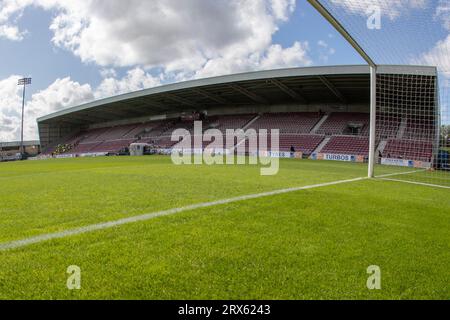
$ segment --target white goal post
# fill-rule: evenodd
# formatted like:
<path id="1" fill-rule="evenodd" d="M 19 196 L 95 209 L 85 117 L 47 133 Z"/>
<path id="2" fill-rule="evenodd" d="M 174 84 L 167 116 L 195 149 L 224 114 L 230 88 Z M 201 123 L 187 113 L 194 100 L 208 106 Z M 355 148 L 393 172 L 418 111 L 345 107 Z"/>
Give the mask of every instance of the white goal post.
<path id="1" fill-rule="evenodd" d="M 318 0 L 308 0 L 313 7 L 343 36 L 370 66 L 370 125 L 369 148 L 368 171 L 368 177 L 373 178 L 375 174 L 374 168 L 375 162 L 376 134 L 376 112 L 377 108 L 376 103 L 376 78 L 377 66 L 371 58 L 339 22 L 330 13 Z"/>
<path id="2" fill-rule="evenodd" d="M 374 178 L 375 174 L 374 165 L 375 167 L 375 160 L 376 154 L 375 156 L 376 140 L 376 128 L 377 96 L 377 83 L 376 85 L 377 77 L 377 70 L 376 66 L 370 66 L 370 125 L 369 148 L 368 173 L 368 178 Z"/>
<path id="3" fill-rule="evenodd" d="M 413 1 L 369 0 L 307 0 L 311 5 L 333 26 L 367 63 L 370 71 L 370 114 L 368 176 L 372 178 L 399 173 L 398 180 L 420 184 L 449 188 L 450 184 L 450 27 L 448 21 L 449 6 L 447 1 L 442 0 L 418 2 Z"/>

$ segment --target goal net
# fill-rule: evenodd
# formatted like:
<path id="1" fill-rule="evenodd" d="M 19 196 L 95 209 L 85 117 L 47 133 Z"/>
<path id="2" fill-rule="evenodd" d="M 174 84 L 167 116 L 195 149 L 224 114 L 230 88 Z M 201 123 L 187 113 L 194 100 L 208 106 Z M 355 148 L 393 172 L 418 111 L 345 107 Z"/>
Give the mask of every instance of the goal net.
<path id="1" fill-rule="evenodd" d="M 450 136 L 450 18 L 450 1 L 444 0 L 308 0 L 312 5 L 331 23 L 376 71 L 376 109 L 376 116 L 374 154 L 374 165 L 375 176 L 387 179 L 400 180 L 443 187 L 450 187 Z"/>

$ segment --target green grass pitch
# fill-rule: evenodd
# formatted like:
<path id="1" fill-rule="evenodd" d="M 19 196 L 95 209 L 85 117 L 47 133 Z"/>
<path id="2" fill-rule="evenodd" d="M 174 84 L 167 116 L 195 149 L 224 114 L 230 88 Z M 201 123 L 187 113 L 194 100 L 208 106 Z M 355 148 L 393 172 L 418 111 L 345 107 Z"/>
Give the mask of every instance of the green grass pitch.
<path id="1" fill-rule="evenodd" d="M 450 201 L 449 190 L 375 179 L 317 188 L 183 212 L 172 215 L 0 252 L 0 299 L 428 299 L 450 299 Z M 117 158 L 89 158 L 0 164 L 0 244 L 31 237 L 183 206 L 268 191 L 366 176 L 367 165 L 320 161 L 281 160 L 279 175 L 262 177 L 257 166 L 173 166 L 169 157 Z M 381 290 L 367 290 L 367 268 L 370 264 L 381 267 Z M 81 267 L 81 290 L 67 290 L 67 270 L 71 264 Z"/>

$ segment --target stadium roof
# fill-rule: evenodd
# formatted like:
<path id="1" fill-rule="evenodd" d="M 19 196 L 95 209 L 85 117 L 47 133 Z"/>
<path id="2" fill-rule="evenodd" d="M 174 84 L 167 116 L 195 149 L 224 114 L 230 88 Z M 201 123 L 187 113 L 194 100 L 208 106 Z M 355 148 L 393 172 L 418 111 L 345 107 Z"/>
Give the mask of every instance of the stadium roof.
<path id="1" fill-rule="evenodd" d="M 316 103 L 341 103 L 345 104 L 367 102 L 369 98 L 369 67 L 364 65 L 336 66 L 296 68 L 254 72 L 230 75 L 176 83 L 121 95 L 73 107 L 48 115 L 37 120 L 39 124 L 64 123 L 76 125 L 83 124 L 91 124 L 139 117 L 207 110 L 215 108 L 251 105 L 267 105 L 285 103 L 311 104 Z M 415 74 L 436 75 L 436 68 L 419 66 L 379 66 L 379 72 L 397 74 Z"/>

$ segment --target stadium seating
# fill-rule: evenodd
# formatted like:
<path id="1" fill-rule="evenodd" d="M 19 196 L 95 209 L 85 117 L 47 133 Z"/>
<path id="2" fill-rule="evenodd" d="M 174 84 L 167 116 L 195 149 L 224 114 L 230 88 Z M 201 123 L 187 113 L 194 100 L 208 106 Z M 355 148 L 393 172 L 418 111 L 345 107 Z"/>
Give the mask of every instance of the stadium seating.
<path id="1" fill-rule="evenodd" d="M 330 114 L 328 118 L 317 131 L 318 134 L 332 135 L 336 135 L 351 134 L 350 129 L 349 129 L 351 125 L 361 125 L 361 130 L 359 135 L 368 135 L 369 131 L 370 123 L 370 118 L 368 113 L 342 113 L 334 113 Z"/>
<path id="2" fill-rule="evenodd" d="M 408 119 L 408 122 L 402 137 L 404 139 L 416 140 L 429 141 L 434 139 L 436 133 L 434 129 L 433 130 L 434 125 L 432 122 L 428 122 L 423 120 Z"/>
<path id="3" fill-rule="evenodd" d="M 123 139 L 119 140 L 115 140 L 102 142 L 91 149 L 90 152 L 101 152 L 116 153 L 125 148 L 135 141 L 135 139 Z"/>
<path id="4" fill-rule="evenodd" d="M 157 127 L 152 131 L 150 136 L 154 137 L 163 136 L 171 136 L 172 132 L 177 129 L 184 129 L 192 133 L 194 129 L 194 123 L 195 122 L 191 121 L 177 120 L 179 121 L 163 122 Z"/>
<path id="5" fill-rule="evenodd" d="M 153 121 L 155 122 L 150 122 L 138 124 L 132 129 L 123 136 L 122 138 L 127 139 L 136 138 L 139 136 L 143 136 L 148 134 L 163 122 L 161 121 Z"/>
<path id="6" fill-rule="evenodd" d="M 145 143 L 147 143 L 157 148 L 160 148 L 165 149 L 173 147 L 177 142 L 175 142 L 171 141 L 171 136 L 166 136 L 164 137 L 157 137 L 146 139 L 141 140 L 140 142 Z"/>
<path id="7" fill-rule="evenodd" d="M 262 115 L 257 121 L 250 126 L 250 128 L 258 130 L 263 129 L 279 129 L 280 133 L 293 134 L 310 133 L 313 128 L 319 121 L 321 117 L 318 113 L 271 113 Z"/>
<path id="8" fill-rule="evenodd" d="M 129 125 L 119 126 L 113 127 L 107 130 L 103 133 L 96 137 L 96 141 L 111 141 L 121 139 L 128 133 L 137 127 L 135 124 L 133 125 Z"/>
<path id="9" fill-rule="evenodd" d="M 305 113 L 268 113 L 261 115 L 255 122 L 250 122 L 256 118 L 257 114 L 227 115 L 206 117 L 203 122 L 203 130 L 216 128 L 224 133 L 226 129 L 238 129 L 250 124 L 249 128 L 257 130 L 267 129 L 270 135 L 270 129 L 280 129 L 280 151 L 290 152 L 291 147 L 308 155 L 315 151 L 326 137 L 330 138 L 326 145 L 322 148 L 321 153 L 356 155 L 368 156 L 369 143 L 368 139 L 369 123 L 369 115 L 365 113 L 332 113 L 322 125 L 316 130 L 318 134 L 311 134 L 312 129 L 316 127 L 322 117 L 318 112 Z M 164 149 L 173 147 L 176 143 L 171 141 L 171 134 L 175 129 L 184 128 L 193 134 L 194 120 L 168 119 L 155 121 L 103 128 L 91 129 L 80 132 L 63 139 L 53 146 L 46 149 L 44 153 L 49 154 L 56 151 L 57 146 L 69 146 L 64 148 L 69 153 L 77 154 L 86 153 L 116 153 L 133 143 L 137 141 L 146 143 Z M 421 122 L 385 114 L 380 114 L 377 118 L 377 144 L 382 140 L 386 141 L 386 146 L 383 152 L 383 157 L 388 157 L 427 161 L 432 157 L 433 125 Z M 359 128 L 359 132 L 349 132 L 352 126 Z M 203 149 L 211 142 L 202 142 Z M 234 146 L 242 142 L 235 139 Z M 271 148 L 269 135 L 268 147 Z M 244 145 L 248 148 L 248 139 Z"/>
<path id="10" fill-rule="evenodd" d="M 71 153 L 75 154 L 79 154 L 95 152 L 96 151 L 93 151 L 95 147 L 99 146 L 102 143 L 100 142 L 92 142 L 88 143 L 81 143 L 75 146 L 70 152 Z"/>
<path id="11" fill-rule="evenodd" d="M 280 151 L 290 151 L 292 146 L 296 151 L 300 151 L 309 156 L 319 145 L 326 137 L 323 135 L 298 135 L 288 134 L 286 135 L 281 135 L 279 145 Z"/>
<path id="12" fill-rule="evenodd" d="M 325 138 L 325 135 L 294 134 L 282 134 L 279 138 L 279 151 L 286 152 L 290 152 L 293 146 L 296 152 L 301 152 L 306 155 L 310 155 L 322 142 Z M 267 148 L 270 150 L 272 147 L 271 139 L 271 135 L 267 135 Z M 246 149 L 249 150 L 249 139 L 245 143 Z M 260 146 L 260 144 L 257 145 Z"/>
<path id="13" fill-rule="evenodd" d="M 321 153 L 332 154 L 338 154 L 355 155 L 368 156 L 369 150 L 369 141 L 368 137 L 350 136 L 333 136 L 330 140 L 321 151 Z"/>
<path id="14" fill-rule="evenodd" d="M 103 141 L 98 139 L 101 135 L 105 134 L 111 128 L 102 128 L 98 129 L 92 129 L 84 132 L 83 131 L 81 135 L 82 139 L 82 143 L 86 143 L 96 142 Z"/>
<path id="15" fill-rule="evenodd" d="M 144 138 L 149 137 L 157 137 L 161 136 L 167 131 L 172 128 L 176 122 L 177 121 L 171 120 L 158 120 L 160 121 L 155 121 L 143 124 L 141 127 L 141 131 L 136 134 L 135 136 Z"/>
<path id="16" fill-rule="evenodd" d="M 217 129 L 221 131 L 225 134 L 227 129 L 232 129 L 234 130 L 242 128 L 252 120 L 256 117 L 256 114 L 245 114 L 241 115 L 233 115 L 213 116 L 207 118 L 204 124 L 204 130 L 211 129 Z"/>
<path id="17" fill-rule="evenodd" d="M 376 124 L 377 137 L 378 139 L 382 139 L 397 138 L 398 133 L 400 128 L 401 122 L 402 121 L 400 116 L 383 114 L 379 114 L 377 117 L 377 126 Z"/>
<path id="18" fill-rule="evenodd" d="M 392 158 L 410 160 L 415 160 L 420 161 L 431 162 L 433 151 L 433 144 L 432 142 L 412 140 L 398 139 L 389 139 L 386 148 L 384 149 L 383 156 L 387 158 Z"/>

